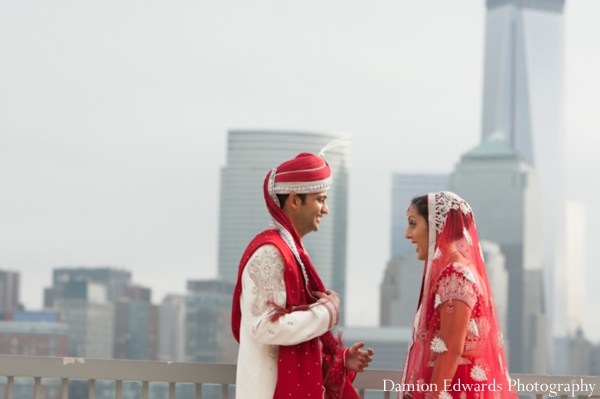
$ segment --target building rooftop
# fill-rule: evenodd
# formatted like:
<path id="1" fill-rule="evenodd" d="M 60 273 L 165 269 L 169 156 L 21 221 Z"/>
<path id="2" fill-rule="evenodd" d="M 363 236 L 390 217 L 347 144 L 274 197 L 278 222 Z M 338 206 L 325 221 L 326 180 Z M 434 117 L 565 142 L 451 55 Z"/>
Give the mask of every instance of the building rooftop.
<path id="1" fill-rule="evenodd" d="M 564 8 L 565 0 L 487 0 L 487 8 L 490 9 L 507 5 L 514 5 L 521 8 L 526 8 L 537 9 L 545 11 L 555 12 L 562 13 Z"/>
<path id="2" fill-rule="evenodd" d="M 62 323 L 29 322 L 22 322 L 0 321 L 0 334 L 24 334 L 47 335 L 67 335 L 69 330 L 69 325 Z"/>
<path id="3" fill-rule="evenodd" d="M 519 157 L 518 152 L 509 146 L 504 140 L 496 139 L 490 139 L 482 143 L 477 147 L 464 154 L 460 159 L 469 159 L 492 158 L 514 158 Z"/>

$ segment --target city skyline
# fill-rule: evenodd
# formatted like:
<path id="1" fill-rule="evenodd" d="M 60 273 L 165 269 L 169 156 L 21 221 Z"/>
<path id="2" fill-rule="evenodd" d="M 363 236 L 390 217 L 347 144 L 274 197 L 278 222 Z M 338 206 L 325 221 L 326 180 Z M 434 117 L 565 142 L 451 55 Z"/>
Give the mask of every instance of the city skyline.
<path id="1" fill-rule="evenodd" d="M 349 198 L 348 291 L 358 293 L 350 297 L 346 306 L 349 324 L 378 324 L 378 288 L 390 250 L 389 225 L 390 177 L 392 172 L 449 173 L 460 155 L 480 142 L 485 2 L 458 1 L 451 4 L 370 5 L 346 4 L 343 8 L 311 2 L 287 6 L 266 2 L 226 5 L 135 6 L 113 3 L 86 6 L 1 4 L 0 12 L 0 48 L 8 61 L 0 66 L 0 104 L 5 111 L 0 116 L 0 176 L 4 191 L 0 198 L 0 268 L 21 271 L 22 300 L 28 309 L 41 307 L 43 286 L 49 283 L 52 268 L 61 265 L 109 265 L 132 270 L 136 282 L 154 288 L 157 298 L 185 290 L 185 279 L 216 277 L 219 169 L 225 163 L 226 131 L 232 128 L 273 128 L 344 131 L 351 134 L 353 151 Z M 600 69 L 600 52 L 594 39 L 599 34 L 592 17 L 600 12 L 597 2 L 579 0 L 565 5 L 567 174 L 569 198 L 586 203 L 590 227 L 600 222 L 599 212 L 591 207 L 597 191 L 582 172 L 595 169 L 599 121 L 595 114 L 600 82 L 594 71 Z M 591 319 L 589 311 L 585 332 L 600 339 L 600 321 Z M 598 279 L 600 273 L 588 267 L 588 283 Z M 598 238 L 598 232 L 588 231 L 588 243 Z M 586 305 L 598 299 L 590 289 Z M 593 258 L 588 244 L 588 264 Z"/>

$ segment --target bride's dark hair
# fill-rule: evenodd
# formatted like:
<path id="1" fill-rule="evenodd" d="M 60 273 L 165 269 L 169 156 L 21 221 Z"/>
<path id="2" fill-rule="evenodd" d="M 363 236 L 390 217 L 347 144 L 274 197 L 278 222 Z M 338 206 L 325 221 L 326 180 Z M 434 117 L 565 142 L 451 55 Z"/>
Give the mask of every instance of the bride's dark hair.
<path id="1" fill-rule="evenodd" d="M 427 224 L 429 212 L 428 207 L 427 195 L 421 195 L 423 196 L 418 196 L 413 198 L 410 205 L 414 206 L 417 211 L 417 213 L 423 217 Z"/>

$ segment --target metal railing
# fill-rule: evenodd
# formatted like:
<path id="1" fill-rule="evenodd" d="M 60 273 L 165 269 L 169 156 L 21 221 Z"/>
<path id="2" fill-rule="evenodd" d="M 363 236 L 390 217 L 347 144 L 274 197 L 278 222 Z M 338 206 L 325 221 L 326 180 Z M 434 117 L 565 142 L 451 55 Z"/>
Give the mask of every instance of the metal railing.
<path id="1" fill-rule="evenodd" d="M 123 382 L 141 382 L 141 399 L 149 399 L 149 383 L 168 383 L 168 399 L 175 399 L 176 384 L 193 384 L 195 399 L 201 399 L 203 384 L 220 385 L 222 398 L 228 398 L 229 387 L 235 385 L 236 365 L 117 360 L 19 356 L 2 355 L 0 359 L 0 376 L 6 377 L 6 399 L 14 399 L 15 378 L 33 379 L 33 399 L 42 399 L 42 379 L 57 379 L 61 381 L 61 399 L 69 398 L 69 381 L 80 380 L 89 381 L 88 398 L 95 399 L 95 387 L 97 381 L 112 381 L 115 385 L 115 399 L 123 399 Z M 545 396 L 560 396 L 564 399 L 569 396 L 600 397 L 600 377 L 576 376 L 556 376 L 515 374 L 511 376 L 518 394 L 531 395 L 539 399 Z M 368 370 L 357 376 L 354 385 L 362 399 L 367 391 L 378 391 L 384 399 L 395 397 L 397 393 L 393 390 L 383 391 L 391 388 L 392 384 L 384 385 L 384 380 L 399 382 L 400 371 L 386 370 Z"/>

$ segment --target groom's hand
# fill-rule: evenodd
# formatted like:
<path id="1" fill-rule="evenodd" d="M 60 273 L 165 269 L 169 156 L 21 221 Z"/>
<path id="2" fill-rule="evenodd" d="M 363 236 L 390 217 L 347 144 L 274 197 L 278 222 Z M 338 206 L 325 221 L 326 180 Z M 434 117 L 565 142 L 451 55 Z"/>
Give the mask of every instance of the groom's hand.
<path id="1" fill-rule="evenodd" d="M 346 369 L 349 371 L 360 372 L 364 371 L 364 368 L 367 368 L 369 364 L 372 360 L 372 356 L 374 355 L 374 351 L 369 347 L 366 351 L 359 349 L 364 347 L 364 343 L 360 342 L 361 343 L 356 343 L 349 348 L 348 357 L 346 364 Z"/>
<path id="2" fill-rule="evenodd" d="M 339 296 L 336 292 L 331 290 L 327 290 L 327 292 L 325 293 L 318 291 L 313 291 L 313 295 L 319 299 L 324 298 L 328 298 L 333 302 L 335 306 L 339 313 L 340 305 L 340 301 Z"/>

